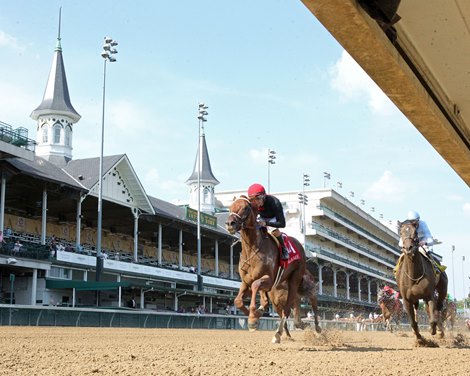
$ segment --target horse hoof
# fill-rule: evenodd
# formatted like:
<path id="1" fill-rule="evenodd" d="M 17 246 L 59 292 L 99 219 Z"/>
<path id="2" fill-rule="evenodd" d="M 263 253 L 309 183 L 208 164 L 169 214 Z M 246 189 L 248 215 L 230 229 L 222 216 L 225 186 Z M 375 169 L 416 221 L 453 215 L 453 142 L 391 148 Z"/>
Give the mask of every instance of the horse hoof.
<path id="1" fill-rule="evenodd" d="M 321 333 L 322 331 L 321 327 L 317 325 L 315 328 L 317 333 Z"/>
<path id="2" fill-rule="evenodd" d="M 279 344 L 281 341 L 281 336 L 277 333 L 273 336 L 272 341 L 272 343 L 275 344 Z"/>
<path id="3" fill-rule="evenodd" d="M 255 322 L 248 322 L 248 328 L 250 332 L 255 332 L 257 329 L 258 325 L 258 321 L 253 321 Z"/>

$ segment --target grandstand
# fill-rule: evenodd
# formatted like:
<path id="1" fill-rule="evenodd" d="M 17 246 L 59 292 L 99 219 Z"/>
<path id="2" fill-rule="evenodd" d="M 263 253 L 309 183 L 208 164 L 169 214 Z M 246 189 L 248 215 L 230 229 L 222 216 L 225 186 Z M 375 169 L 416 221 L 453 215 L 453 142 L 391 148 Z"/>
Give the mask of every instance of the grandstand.
<path id="1" fill-rule="evenodd" d="M 131 300 L 138 310 L 190 312 L 201 305 L 207 312 L 220 313 L 232 302 L 240 283 L 237 271 L 240 245 L 224 228 L 224 211 L 234 196 L 245 192 L 215 193 L 214 187 L 219 183 L 212 173 L 204 132 L 201 137 L 195 168 L 186 183 L 190 188 L 189 206 L 178 206 L 147 195 L 128 157 L 124 154 L 103 157 L 103 176 L 99 176 L 100 157 L 72 159 L 73 126 L 82 118 L 72 105 L 69 95 L 59 36 L 56 46 L 51 70 L 42 102 L 31 114 L 37 125 L 36 141 L 30 140 L 22 127 L 16 128 L 0 122 L 0 170 L 1 174 L 0 227 L 4 232 L 0 252 L 0 303 L 24 306 L 58 306 L 76 309 L 89 307 L 125 309 Z M 338 310 L 361 312 L 373 310 L 376 306 L 377 287 L 381 284 L 393 284 L 392 269 L 399 254 L 397 234 L 332 189 L 306 191 L 310 202 L 306 209 L 306 221 L 301 220 L 302 209 L 297 201 L 297 192 L 278 193 L 287 213 L 287 233 L 297 237 L 306 245 L 309 268 L 319 282 L 319 299 L 323 318 L 331 319 Z M 201 243 L 199 259 L 195 203 L 199 197 L 202 202 Z M 99 182 L 102 186 L 102 230 L 100 248 L 97 243 Z M 103 252 L 102 257 L 97 253 L 98 248 Z"/>

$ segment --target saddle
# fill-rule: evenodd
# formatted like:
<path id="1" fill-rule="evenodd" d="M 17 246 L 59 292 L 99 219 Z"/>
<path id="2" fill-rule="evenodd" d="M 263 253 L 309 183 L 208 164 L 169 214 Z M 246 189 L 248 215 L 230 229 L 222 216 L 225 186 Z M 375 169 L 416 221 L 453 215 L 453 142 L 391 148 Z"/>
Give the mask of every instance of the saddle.
<path id="1" fill-rule="evenodd" d="M 429 260 L 433 268 L 436 280 L 436 284 L 438 283 L 440 276 L 447 268 L 445 265 L 442 265 L 437 262 L 433 257 L 428 254 L 424 248 L 420 247 L 419 248 L 419 252 L 428 260 Z M 393 271 L 395 278 L 398 270 L 403 260 L 404 254 L 401 254 Z"/>
<path id="2" fill-rule="evenodd" d="M 297 250 L 295 246 L 290 240 L 287 234 L 283 233 L 281 233 L 282 239 L 283 237 L 284 244 L 288 251 L 289 255 L 289 259 L 287 260 L 281 260 L 280 265 L 281 263 L 281 267 L 285 268 L 293 261 L 301 259 L 301 255 L 299 251 Z M 272 233 L 268 231 L 267 235 L 273 239 L 280 252 L 281 252 L 281 246 L 278 240 Z"/>

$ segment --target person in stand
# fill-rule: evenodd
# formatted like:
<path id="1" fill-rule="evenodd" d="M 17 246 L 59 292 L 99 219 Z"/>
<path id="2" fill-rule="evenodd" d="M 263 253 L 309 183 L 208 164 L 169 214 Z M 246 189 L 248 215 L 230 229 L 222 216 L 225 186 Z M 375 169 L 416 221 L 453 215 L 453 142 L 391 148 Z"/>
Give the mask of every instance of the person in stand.
<path id="1" fill-rule="evenodd" d="M 20 252 L 23 245 L 21 244 L 19 240 L 17 240 L 14 245 L 13 250 L 13 252 L 15 255 L 19 253 Z"/>
<path id="2" fill-rule="evenodd" d="M 0 248 L 4 248 L 3 247 L 6 243 L 3 236 L 3 231 L 0 231 Z"/>
<path id="3" fill-rule="evenodd" d="M 281 202 L 275 196 L 266 194 L 265 188 L 260 184 L 254 183 L 248 189 L 248 196 L 253 205 L 257 208 L 259 214 L 258 223 L 259 226 L 264 227 L 268 226 L 274 228 L 271 232 L 273 236 L 275 236 L 281 246 L 281 259 L 286 261 L 289 257 L 289 254 L 284 242 L 279 228 L 284 228 L 286 224 L 283 208 Z"/>
<path id="4" fill-rule="evenodd" d="M 127 306 L 129 308 L 133 308 L 134 310 L 137 306 L 134 295 L 132 295 L 131 299 L 128 301 Z"/>

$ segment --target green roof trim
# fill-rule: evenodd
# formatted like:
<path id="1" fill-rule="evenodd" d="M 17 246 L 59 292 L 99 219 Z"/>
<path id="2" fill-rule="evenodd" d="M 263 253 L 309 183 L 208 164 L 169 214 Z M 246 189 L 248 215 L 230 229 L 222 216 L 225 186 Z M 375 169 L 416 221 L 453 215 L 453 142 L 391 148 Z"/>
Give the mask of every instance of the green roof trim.
<path id="1" fill-rule="evenodd" d="M 129 287 L 131 284 L 128 282 L 110 282 L 92 281 L 70 280 L 46 279 L 46 288 L 51 289 L 71 289 L 75 288 L 77 290 L 109 290 L 116 289 L 121 286 L 122 287 Z"/>

